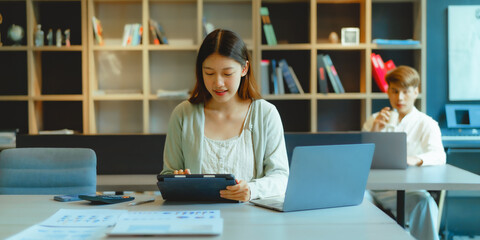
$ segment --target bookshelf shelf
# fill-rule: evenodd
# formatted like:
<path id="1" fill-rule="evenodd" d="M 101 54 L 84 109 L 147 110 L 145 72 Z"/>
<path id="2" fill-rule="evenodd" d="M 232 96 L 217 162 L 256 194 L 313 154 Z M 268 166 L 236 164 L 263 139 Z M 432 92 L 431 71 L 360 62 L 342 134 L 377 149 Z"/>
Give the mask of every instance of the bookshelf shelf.
<path id="1" fill-rule="evenodd" d="M 367 44 L 359 43 L 361 44 L 355 45 L 349 45 L 335 44 L 331 44 L 328 43 L 324 44 L 315 44 L 314 47 L 315 48 L 319 50 L 365 50 L 368 48 Z"/>
<path id="2" fill-rule="evenodd" d="M 26 51 L 30 49 L 26 46 L 0 46 L 0 51 L 6 51 L 4 52 L 9 51 Z"/>
<path id="3" fill-rule="evenodd" d="M 316 94 L 315 98 L 318 99 L 324 100 L 331 99 L 346 99 L 344 100 L 351 99 L 366 99 L 368 98 L 366 94 L 362 93 L 345 93 L 341 94 L 329 93 L 327 94 Z"/>
<path id="4" fill-rule="evenodd" d="M 310 94 L 285 94 L 281 95 L 268 95 L 262 96 L 267 100 L 307 100 L 311 99 L 311 98 Z"/>
<path id="5" fill-rule="evenodd" d="M 15 16 L 4 16 L 4 22 L 0 27 L 3 45 L 0 49 L 0 107 L 12 113 L 13 119 L 0 119 L 0 128 L 19 128 L 21 133 L 37 133 L 42 130 L 72 129 L 81 133 L 166 133 L 170 113 L 185 97 L 159 97 L 156 92 L 161 89 L 171 91 L 193 89 L 195 82 L 194 66 L 198 49 L 204 37 L 204 20 L 219 28 L 230 29 L 238 33 L 245 41 L 252 58 L 255 76 L 260 85 L 262 59 L 286 59 L 298 78 L 304 94 L 267 94 L 263 97 L 276 105 L 282 117 L 285 131 L 351 131 L 360 129 L 367 116 L 388 104 L 388 96 L 380 91 L 372 77 L 370 53 L 380 54 L 385 61 L 392 59 L 396 65 L 410 65 L 418 70 L 422 78 L 420 95 L 415 105 L 422 111 L 426 111 L 426 0 L 0 0 L 2 12 L 13 12 Z M 330 54 L 346 93 L 336 94 L 329 85 L 329 94 L 319 93 L 317 62 L 317 54 Z M 34 32 L 38 23 L 46 33 L 49 28 L 72 29 L 71 47 L 34 46 Z M 331 32 L 336 32 L 341 39 L 341 27 L 356 27 L 360 30 L 359 45 L 344 45 L 327 41 Z M 136 46 L 121 46 L 125 24 L 139 23 L 144 26 L 141 43 Z M 267 45 L 260 16 L 260 7 L 268 7 L 278 45 Z M 25 36 L 17 47 L 5 40 L 7 26 L 13 21 L 23 27 Z M 165 31 L 169 44 L 154 45 L 149 26 L 150 19 L 157 21 Z M 376 45 L 371 40 L 378 39 L 413 39 L 419 41 L 419 45 Z M 102 22 L 104 45 L 99 45 L 95 38 L 92 23 L 93 15 Z"/>
<path id="6" fill-rule="evenodd" d="M 153 51 L 197 51 L 199 47 L 200 46 L 195 45 L 187 46 L 176 45 L 178 46 L 172 45 L 149 45 L 148 48 L 148 50 Z"/>
<path id="7" fill-rule="evenodd" d="M 33 47 L 32 50 L 35 51 L 60 51 L 58 52 L 64 51 L 68 52 L 69 51 L 81 51 L 85 50 L 82 46 L 76 45 L 75 46 L 67 47 L 46 46 L 40 47 Z"/>
<path id="8" fill-rule="evenodd" d="M 0 96 L 0 101 L 25 101 L 29 100 L 29 97 L 27 96 L 21 96 L 12 95 L 8 96 Z"/>
<path id="9" fill-rule="evenodd" d="M 143 100 L 143 95 L 139 94 L 107 94 L 105 95 L 97 95 L 92 98 L 96 101 L 115 100 Z"/>
<path id="10" fill-rule="evenodd" d="M 51 95 L 45 96 L 47 95 L 43 95 L 41 96 L 34 96 L 30 99 L 37 101 L 81 101 L 85 99 L 85 96 L 81 95 Z"/>
<path id="11" fill-rule="evenodd" d="M 311 49 L 312 46 L 309 44 L 300 44 L 296 43 L 298 44 L 279 44 L 274 46 L 264 45 L 261 46 L 261 50 L 267 51 L 270 50 L 307 50 Z"/>

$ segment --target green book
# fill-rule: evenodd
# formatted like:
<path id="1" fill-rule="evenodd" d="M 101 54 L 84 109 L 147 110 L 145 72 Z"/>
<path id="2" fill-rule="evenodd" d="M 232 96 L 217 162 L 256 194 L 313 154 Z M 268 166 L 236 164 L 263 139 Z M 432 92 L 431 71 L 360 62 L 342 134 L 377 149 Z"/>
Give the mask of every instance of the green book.
<path id="1" fill-rule="evenodd" d="M 276 37 L 274 31 L 269 15 L 269 12 L 267 7 L 261 7 L 260 12 L 261 17 L 263 25 L 264 32 L 267 42 L 268 45 L 276 45 L 277 43 Z"/>

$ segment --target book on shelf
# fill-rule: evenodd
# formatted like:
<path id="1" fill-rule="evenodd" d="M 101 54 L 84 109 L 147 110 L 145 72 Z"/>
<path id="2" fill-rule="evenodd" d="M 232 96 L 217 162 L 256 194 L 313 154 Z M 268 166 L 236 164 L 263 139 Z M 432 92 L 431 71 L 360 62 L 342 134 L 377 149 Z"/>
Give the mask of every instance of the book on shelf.
<path id="1" fill-rule="evenodd" d="M 260 78 L 261 84 L 261 93 L 262 95 L 266 95 L 270 94 L 270 73 L 269 75 L 270 61 L 268 60 L 262 60 L 261 63 L 261 80 Z"/>
<path id="2" fill-rule="evenodd" d="M 318 71 L 317 75 L 319 91 L 321 93 L 328 93 L 328 89 L 327 78 L 324 61 L 323 58 L 324 55 L 322 54 L 318 54 L 317 57 L 317 71 Z"/>
<path id="3" fill-rule="evenodd" d="M 269 62 L 271 62 L 270 67 L 271 81 L 272 81 L 273 91 L 270 92 L 273 94 L 279 94 L 278 81 L 277 76 L 277 72 L 276 70 L 277 66 L 276 61 L 277 60 L 273 59 Z"/>
<path id="4" fill-rule="evenodd" d="M 279 68 L 281 68 L 281 74 L 279 75 L 283 75 L 283 78 L 285 82 L 290 93 L 300 93 L 300 92 L 296 83 L 293 77 L 288 64 L 286 60 L 285 59 L 281 59 L 279 62 Z"/>
<path id="5" fill-rule="evenodd" d="M 103 29 L 100 20 L 93 16 L 92 18 L 92 22 L 94 34 L 95 39 L 99 45 L 104 45 L 103 34 Z"/>
<path id="6" fill-rule="evenodd" d="M 295 84 L 296 84 L 300 94 L 304 94 L 304 91 L 297 76 L 294 71 L 292 67 L 290 66 L 289 65 L 289 69 L 293 78 L 295 82 Z"/>
<path id="7" fill-rule="evenodd" d="M 374 79 L 377 85 L 382 92 L 386 93 L 388 90 L 388 85 L 386 81 L 385 77 L 388 72 L 396 67 L 393 61 L 394 60 L 390 60 L 385 63 L 384 62 L 380 55 L 375 53 L 371 53 L 372 73 Z"/>
<path id="8" fill-rule="evenodd" d="M 169 44 L 168 39 L 164 30 L 164 29 L 161 24 L 159 24 L 156 20 L 152 19 L 150 19 L 149 22 L 152 34 L 153 40 L 154 38 L 154 43 L 155 45 L 162 44 Z M 157 40 L 158 44 L 155 43 L 155 39 Z"/>
<path id="9" fill-rule="evenodd" d="M 210 22 L 207 22 L 207 21 L 205 17 L 203 17 L 202 19 L 203 29 L 204 38 L 205 37 L 210 33 L 215 30 L 215 26 Z"/>
<path id="10" fill-rule="evenodd" d="M 278 94 L 282 95 L 285 94 L 285 85 L 283 76 L 282 72 L 282 68 L 280 63 L 279 61 L 278 65 L 275 70 L 276 70 L 277 83 L 278 87 Z"/>
<path id="11" fill-rule="evenodd" d="M 273 27 L 269 15 L 269 11 L 267 7 L 261 7 L 260 12 L 261 18 L 263 25 L 263 31 L 265 35 L 266 40 L 268 45 L 277 45 L 277 41 Z"/>
<path id="12" fill-rule="evenodd" d="M 149 22 L 150 38 L 152 39 L 152 43 L 155 45 L 160 45 L 160 40 L 156 32 L 156 28 L 155 27 L 152 23 L 152 19 L 150 19 Z"/>
<path id="13" fill-rule="evenodd" d="M 140 44 L 141 44 L 142 35 L 143 29 L 142 25 L 138 23 L 134 23 L 136 24 L 126 24 L 124 27 L 124 31 L 122 41 L 122 46 L 136 46 Z"/>
<path id="14" fill-rule="evenodd" d="M 127 24 L 124 26 L 124 30 L 122 40 L 122 46 L 126 46 L 130 44 L 131 42 L 130 32 L 131 30 L 132 25 L 131 24 Z"/>
<path id="15" fill-rule="evenodd" d="M 335 92 L 336 93 L 345 93 L 345 91 L 338 75 L 338 74 L 329 54 L 324 54 L 323 57 L 324 62 L 326 71 L 332 85 Z"/>
<path id="16" fill-rule="evenodd" d="M 411 39 L 375 39 L 371 42 L 378 45 L 419 45 L 420 43 L 420 41 Z"/>

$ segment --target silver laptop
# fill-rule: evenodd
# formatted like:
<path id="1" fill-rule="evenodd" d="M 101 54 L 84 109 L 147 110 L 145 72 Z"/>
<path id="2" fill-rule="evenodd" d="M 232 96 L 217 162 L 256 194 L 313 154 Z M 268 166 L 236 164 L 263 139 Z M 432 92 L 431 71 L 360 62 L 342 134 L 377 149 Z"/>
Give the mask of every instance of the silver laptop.
<path id="1" fill-rule="evenodd" d="M 375 151 L 372 162 L 371 169 L 407 169 L 407 152 L 406 137 L 406 133 L 402 132 L 362 132 L 362 136 L 361 143 L 375 143 Z"/>
<path id="2" fill-rule="evenodd" d="M 286 192 L 284 197 L 253 200 L 249 202 L 259 206 L 285 212 L 357 205 L 363 201 L 364 193 L 369 173 L 375 146 L 374 144 L 347 144 L 345 145 L 303 146 L 295 147 L 293 151 L 292 159 Z"/>

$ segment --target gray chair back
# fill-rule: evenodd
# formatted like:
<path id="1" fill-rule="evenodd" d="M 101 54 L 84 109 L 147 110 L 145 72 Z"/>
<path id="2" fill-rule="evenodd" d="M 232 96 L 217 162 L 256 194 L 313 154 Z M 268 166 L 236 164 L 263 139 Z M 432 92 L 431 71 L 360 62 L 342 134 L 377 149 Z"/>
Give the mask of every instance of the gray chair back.
<path id="1" fill-rule="evenodd" d="M 96 155 L 93 150 L 86 148 L 14 148 L 3 150 L 0 154 L 0 194 L 43 194 L 47 195 L 74 194 L 91 194 L 96 192 Z"/>

